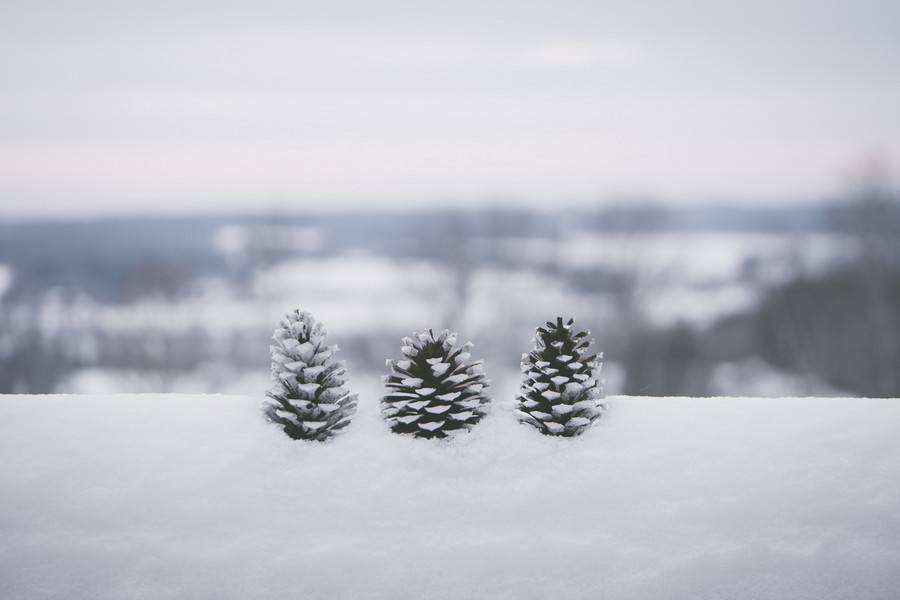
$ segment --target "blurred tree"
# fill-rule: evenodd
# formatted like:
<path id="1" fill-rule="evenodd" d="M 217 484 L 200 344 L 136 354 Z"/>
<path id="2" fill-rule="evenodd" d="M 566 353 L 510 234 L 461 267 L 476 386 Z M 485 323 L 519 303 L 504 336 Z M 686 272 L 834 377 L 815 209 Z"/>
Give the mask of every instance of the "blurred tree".
<path id="1" fill-rule="evenodd" d="M 705 396 L 708 391 L 710 363 L 705 357 L 701 338 L 687 324 L 679 324 L 671 328 L 663 329 L 646 328 L 633 331 L 623 349 L 622 360 L 626 372 L 622 393 L 632 395 L 671 396 L 675 395 L 694 396 Z"/>
<path id="2" fill-rule="evenodd" d="M 622 393 L 637 395 L 702 395 L 706 393 L 708 376 L 708 362 L 704 357 L 700 337 L 688 324 L 679 324 L 671 328 L 656 327 L 648 321 L 643 308 L 653 290 L 664 284 L 670 275 L 653 254 L 657 250 L 650 245 L 654 237 L 664 234 L 671 226 L 670 214 L 662 207 L 644 199 L 630 204 L 615 205 L 600 212 L 594 223 L 595 228 L 614 241 L 608 245 L 615 253 L 610 259 L 615 268 L 604 271 L 595 269 L 592 274 L 603 279 L 593 281 L 590 285 L 612 299 L 613 315 L 606 328 L 604 344 L 610 349 L 609 359 L 619 363 L 626 372 Z"/>
<path id="3" fill-rule="evenodd" d="M 827 210 L 827 221 L 834 236 L 845 241 L 850 250 L 845 258 L 832 272 L 814 277 L 799 277 L 776 290 L 767 298 L 761 310 L 757 335 L 762 355 L 776 365 L 819 377 L 838 387 L 867 396 L 900 396 L 900 203 L 883 163 L 874 161 L 867 164 L 854 178 L 852 191 L 841 201 Z"/>
<path id="4" fill-rule="evenodd" d="M 123 277 L 121 296 L 127 303 L 146 298 L 157 298 L 172 300 L 185 294 L 191 278 L 176 261 L 171 260 L 149 257 L 130 267 Z"/>
<path id="5" fill-rule="evenodd" d="M 477 258 L 472 245 L 473 234 L 476 229 L 474 221 L 475 216 L 461 211 L 453 210 L 438 214 L 436 220 L 423 222 L 426 226 L 418 231 L 417 242 L 420 256 L 433 260 L 446 269 L 451 278 L 448 297 L 444 299 L 444 325 L 457 329 L 463 317 L 468 303 L 472 278 L 476 265 Z"/>
<path id="6" fill-rule="evenodd" d="M 854 258 L 867 268 L 869 279 L 877 278 L 886 271 L 894 271 L 900 268 L 900 201 L 891 180 L 888 168 L 883 160 L 873 159 L 868 162 L 852 177 L 851 190 L 844 199 L 830 208 L 827 217 L 832 230 L 836 233 L 849 236 L 854 243 L 856 254 Z"/>

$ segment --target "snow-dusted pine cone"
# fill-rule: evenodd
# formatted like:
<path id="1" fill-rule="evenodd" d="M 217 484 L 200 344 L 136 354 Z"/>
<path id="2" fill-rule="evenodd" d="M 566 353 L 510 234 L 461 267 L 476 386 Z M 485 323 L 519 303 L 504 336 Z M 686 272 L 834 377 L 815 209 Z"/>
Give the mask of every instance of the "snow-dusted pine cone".
<path id="1" fill-rule="evenodd" d="M 467 364 L 472 346 L 470 342 L 456 348 L 457 335 L 445 330 L 435 337 L 433 330 L 403 338 L 402 359 L 397 361 L 387 360 L 387 365 L 393 372 L 384 378 L 388 393 L 382 398 L 382 414 L 394 432 L 411 434 L 425 438 L 444 438 L 455 431 L 470 429 L 488 412 L 490 399 L 484 392 L 489 384 L 484 375 L 481 361 Z"/>
<path id="2" fill-rule="evenodd" d="M 592 342 L 587 331 L 573 332 L 574 319 L 569 319 L 565 324 L 560 316 L 555 323 L 548 321 L 545 326 L 536 329 L 535 348 L 528 354 L 523 354 L 521 366 L 525 375 L 515 406 L 515 411 L 520 421 L 532 425 L 546 435 L 574 436 L 581 433 L 600 417 L 605 407 L 601 401 L 601 385 L 597 380 L 601 366 L 602 354 L 586 354 Z"/>
<path id="3" fill-rule="evenodd" d="M 333 359 L 338 346 L 325 346 L 326 329 L 310 313 L 294 310 L 283 319 L 274 333 L 271 346 L 273 387 L 267 394 L 269 399 L 265 406 L 265 413 L 270 420 L 282 426 L 290 438 L 323 441 L 329 439 L 337 432 L 347 426 L 356 410 L 357 396 L 348 392 L 345 365 Z"/>

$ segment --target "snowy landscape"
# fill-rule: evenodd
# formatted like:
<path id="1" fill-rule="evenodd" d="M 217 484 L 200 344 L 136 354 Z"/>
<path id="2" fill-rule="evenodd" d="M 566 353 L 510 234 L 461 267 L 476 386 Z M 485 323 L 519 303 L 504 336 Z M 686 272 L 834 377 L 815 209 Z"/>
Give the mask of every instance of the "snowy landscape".
<path id="1" fill-rule="evenodd" d="M 0 0 L 0 600 L 900 600 L 900 2 L 893 0 L 406 1 L 206 0 Z"/>
<path id="2" fill-rule="evenodd" d="M 900 295 L 895 258 L 877 281 L 863 280 L 866 240 L 853 229 L 829 227 L 828 208 L 730 211 L 684 211 L 640 208 L 559 213 L 503 209 L 460 212 L 349 214 L 270 218 L 119 220 L 76 223 L 41 222 L 0 225 L 0 391 L 42 393 L 209 392 L 255 394 L 268 384 L 267 346 L 274 324 L 290 308 L 311 310 L 329 327 L 354 372 L 377 376 L 402 336 L 425 327 L 450 327 L 472 340 L 494 378 L 515 369 L 536 325 L 557 315 L 573 316 L 593 331 L 606 355 L 607 392 L 641 395 L 899 395 L 900 385 L 891 361 L 900 358 L 895 332 L 900 320 L 892 295 Z M 874 375 L 864 376 L 855 364 L 876 365 L 883 362 Z M 844 330 L 853 322 L 864 336 L 848 340 Z M 826 288 L 828 303 L 815 302 L 816 286 Z M 873 298 L 868 290 L 873 284 L 885 290 Z M 841 345 L 850 351 L 850 360 L 837 351 Z M 878 351 L 867 342 L 882 337 Z"/>
<path id="3" fill-rule="evenodd" d="M 0 499 L 0 596 L 12 600 L 55 598 L 524 598 L 893 599 L 900 588 L 900 401 L 887 399 L 607 398 L 609 410 L 596 426 L 576 439 L 544 437 L 512 417 L 510 388 L 495 389 L 496 406 L 484 422 L 448 443 L 391 434 L 378 412 L 379 382 L 356 378 L 350 384 L 360 395 L 360 411 L 348 430 L 328 444 L 293 441 L 261 417 L 262 396 L 120 395 L 0 396 Z"/>

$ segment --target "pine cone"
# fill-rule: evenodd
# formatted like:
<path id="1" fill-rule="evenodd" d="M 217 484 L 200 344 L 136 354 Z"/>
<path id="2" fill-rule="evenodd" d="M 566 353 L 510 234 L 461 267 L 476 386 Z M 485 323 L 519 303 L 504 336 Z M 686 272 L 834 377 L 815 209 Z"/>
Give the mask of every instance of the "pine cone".
<path id="1" fill-rule="evenodd" d="M 586 355 L 592 342 L 587 331 L 573 333 L 574 318 L 564 324 L 560 316 L 555 323 L 548 321 L 545 326 L 536 329 L 535 348 L 528 354 L 523 354 L 521 367 L 525 375 L 515 406 L 515 412 L 521 422 L 528 423 L 547 435 L 573 436 L 581 433 L 598 419 L 605 408 L 600 399 L 602 395 L 597 376 L 601 367 L 602 355 Z"/>
<path id="2" fill-rule="evenodd" d="M 263 409 L 270 420 L 282 426 L 286 434 L 294 439 L 325 441 L 349 424 L 351 416 L 356 412 L 357 396 L 349 393 L 346 387 L 346 368 L 343 363 L 334 360 L 334 355 L 338 350 L 337 346 L 325 346 L 326 329 L 310 313 L 294 310 L 283 319 L 274 333 L 271 344 L 273 387 L 267 394 L 269 400 Z"/>
<path id="3" fill-rule="evenodd" d="M 457 430 L 467 430 L 477 423 L 488 412 L 490 399 L 483 391 L 490 385 L 484 374 L 481 361 L 467 364 L 472 346 L 470 342 L 456 348 L 457 334 L 444 330 L 437 338 L 431 329 L 426 333 L 413 333 L 412 337 L 403 338 L 401 351 L 405 358 L 397 361 L 387 360 L 386 364 L 394 372 L 384 378 L 388 393 L 382 398 L 382 414 L 395 433 L 405 433 L 424 438 L 443 438 Z"/>

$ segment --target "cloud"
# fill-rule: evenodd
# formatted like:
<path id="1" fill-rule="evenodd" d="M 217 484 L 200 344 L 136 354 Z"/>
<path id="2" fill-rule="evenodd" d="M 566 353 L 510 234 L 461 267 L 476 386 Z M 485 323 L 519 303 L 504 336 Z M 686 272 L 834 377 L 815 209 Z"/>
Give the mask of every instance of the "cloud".
<path id="1" fill-rule="evenodd" d="M 608 40 L 604 41 L 561 41 L 538 44 L 531 53 L 531 57 L 535 65 L 542 67 L 583 68 L 595 67 L 616 68 L 629 68 L 638 65 L 646 56 L 646 49 L 635 43 L 622 40 Z"/>
<path id="2" fill-rule="evenodd" d="M 80 6 L 48 3 L 43 11 L 26 2 L 0 22 L 0 210 L 56 209 L 78 195 L 78 206 L 122 204 L 175 207 L 201 196 L 217 208 L 223 195 L 242 196 L 248 206 L 261 196 L 335 198 L 362 203 L 382 198 L 418 201 L 430 197 L 586 197 L 620 190 L 648 189 L 679 196 L 744 194 L 811 195 L 832 184 L 835 171 L 871 146 L 900 157 L 899 54 L 891 28 L 897 9 L 887 5 L 869 15 L 847 4 L 839 14 L 794 8 L 809 17 L 799 28 L 784 19 L 782 4 L 739 3 L 691 13 L 658 0 L 652 8 L 598 3 L 521 3 L 512 9 L 467 0 L 417 8 L 345 0 L 355 10 L 338 10 L 330 3 L 265 1 L 268 10 L 247 3 L 233 10 L 167 9 L 164 2 L 119 3 L 87 12 Z"/>

